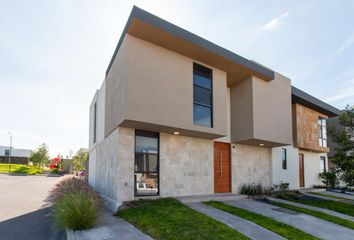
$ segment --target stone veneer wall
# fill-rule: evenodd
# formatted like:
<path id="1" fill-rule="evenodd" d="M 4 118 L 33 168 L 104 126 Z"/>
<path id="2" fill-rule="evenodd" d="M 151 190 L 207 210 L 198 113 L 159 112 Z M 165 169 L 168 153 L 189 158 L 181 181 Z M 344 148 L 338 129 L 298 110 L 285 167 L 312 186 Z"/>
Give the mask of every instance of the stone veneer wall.
<path id="1" fill-rule="evenodd" d="M 95 184 L 95 190 L 112 200 L 116 205 L 120 205 L 124 201 L 134 199 L 134 129 L 122 128 L 118 128 L 97 145 L 97 151 Z"/>
<path id="2" fill-rule="evenodd" d="M 306 107 L 296 103 L 292 105 L 293 123 L 293 138 L 294 146 L 298 148 L 303 149 L 310 150 L 318 152 L 329 152 L 329 148 L 319 146 L 318 129 L 318 125 L 317 121 L 319 117 L 327 119 L 328 117 L 318 112 Z"/>
<path id="3" fill-rule="evenodd" d="M 213 141 L 209 140 L 161 133 L 160 136 L 160 196 L 164 197 L 169 196 L 178 196 L 195 195 L 210 194 L 214 193 L 214 166 L 213 145 Z"/>
<path id="4" fill-rule="evenodd" d="M 243 184 L 254 183 L 256 184 L 260 182 L 265 186 L 271 186 L 271 149 L 269 148 L 252 146 L 236 144 L 232 146 L 232 193 L 239 193 L 240 187 Z"/>

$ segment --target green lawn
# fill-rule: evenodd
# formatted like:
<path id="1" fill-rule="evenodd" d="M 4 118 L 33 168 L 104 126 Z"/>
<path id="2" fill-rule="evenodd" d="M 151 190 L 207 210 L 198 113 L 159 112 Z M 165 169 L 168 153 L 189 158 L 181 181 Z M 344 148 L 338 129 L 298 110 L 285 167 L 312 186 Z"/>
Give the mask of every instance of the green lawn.
<path id="1" fill-rule="evenodd" d="M 282 199 L 299 203 L 306 204 L 312 206 L 329 209 L 334 211 L 352 216 L 354 216 L 354 205 L 352 204 L 340 202 L 338 201 L 321 199 L 313 197 L 314 198 L 304 198 L 300 195 L 290 194 L 283 194 L 276 196 L 281 199 Z"/>
<path id="2" fill-rule="evenodd" d="M 177 240 L 189 239 L 197 240 L 201 239 L 206 240 L 225 239 L 250 239 L 230 227 L 196 211 L 186 206 L 177 200 L 170 198 L 163 198 L 165 199 L 151 200 L 142 200 L 130 202 L 133 207 L 119 212 L 118 215 L 126 220 L 147 234 L 156 239 Z"/>
<path id="3" fill-rule="evenodd" d="M 289 209 L 295 211 L 314 216 L 315 217 L 328 221 L 341 225 L 348 228 L 354 229 L 354 223 L 353 221 L 344 219 L 337 217 L 321 212 L 304 208 L 282 203 L 270 201 L 268 202 L 270 203 L 277 206 Z"/>
<path id="4" fill-rule="evenodd" d="M 11 164 L 11 173 L 28 174 L 33 175 L 38 174 L 40 174 L 44 171 L 41 169 L 33 166 L 29 166 L 22 164 Z M 9 164 L 0 163 L 0 173 L 8 173 L 9 171 Z"/>
<path id="5" fill-rule="evenodd" d="M 307 192 L 310 194 L 321 196 L 328 197 L 336 199 L 346 200 L 353 201 L 354 204 L 354 200 L 349 198 L 345 198 L 345 196 L 342 197 L 328 194 L 316 192 Z"/>
<path id="6" fill-rule="evenodd" d="M 232 206 L 219 202 L 214 201 L 204 202 L 208 205 L 229 213 L 248 220 L 257 224 L 285 238 L 292 240 L 296 240 L 300 239 L 305 240 L 319 239 L 302 231 L 293 227 L 275 220 L 269 217 L 264 216 L 244 209 Z"/>

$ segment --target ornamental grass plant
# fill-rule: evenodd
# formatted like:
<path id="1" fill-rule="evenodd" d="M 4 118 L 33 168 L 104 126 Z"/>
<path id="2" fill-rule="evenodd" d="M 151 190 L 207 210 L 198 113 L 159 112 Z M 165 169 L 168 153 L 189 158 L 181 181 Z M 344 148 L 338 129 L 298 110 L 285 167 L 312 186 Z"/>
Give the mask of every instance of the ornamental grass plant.
<path id="1" fill-rule="evenodd" d="M 75 176 L 71 175 L 65 175 L 59 179 L 50 193 L 46 200 L 47 203 L 51 205 L 53 210 L 51 214 L 57 228 L 62 229 L 83 230 L 93 228 L 98 219 L 99 206 L 101 201 L 99 196 L 86 182 Z"/>

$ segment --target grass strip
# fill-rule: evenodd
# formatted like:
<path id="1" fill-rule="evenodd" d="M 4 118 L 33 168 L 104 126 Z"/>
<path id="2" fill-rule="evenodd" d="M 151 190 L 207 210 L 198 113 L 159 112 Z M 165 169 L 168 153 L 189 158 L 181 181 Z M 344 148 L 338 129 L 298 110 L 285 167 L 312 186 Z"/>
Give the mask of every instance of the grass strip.
<path id="1" fill-rule="evenodd" d="M 248 220 L 257 224 L 285 238 L 292 240 L 296 240 L 300 239 L 305 240 L 320 239 L 313 236 L 291 226 L 280 222 L 272 218 L 259 214 L 240 208 L 233 206 L 228 205 L 221 202 L 214 201 L 204 202 L 208 205 L 229 213 Z"/>
<path id="2" fill-rule="evenodd" d="M 152 200 L 143 200 L 133 201 L 129 203 L 132 207 L 118 212 L 118 215 L 144 232 L 156 239 L 177 240 L 191 239 L 196 240 L 208 240 L 221 239 L 244 240 L 249 238 L 232 228 L 216 220 L 198 212 L 188 207 L 175 199 L 169 198 L 162 198 L 164 199 Z"/>
<path id="3" fill-rule="evenodd" d="M 27 174 L 31 175 L 40 174 L 44 171 L 43 170 L 39 168 L 34 166 L 30 166 L 22 164 L 11 164 L 11 173 L 23 174 Z M 9 164 L 4 163 L 0 163 L 0 173 L 8 173 L 9 169 Z"/>
<path id="4" fill-rule="evenodd" d="M 318 211 L 291 205 L 289 204 L 281 203 L 279 202 L 269 201 L 270 204 L 280 207 L 289 209 L 294 211 L 299 212 L 313 216 L 336 224 L 341 225 L 348 228 L 354 229 L 354 223 L 353 221 L 344 219 L 334 216 Z"/>
<path id="5" fill-rule="evenodd" d="M 278 196 L 278 198 L 290 201 L 304 204 L 321 208 L 323 208 L 335 211 L 344 214 L 349 215 L 354 217 L 354 205 L 349 203 L 345 203 L 333 200 L 327 200 L 314 197 L 312 198 L 307 198 L 291 197 L 284 195 L 280 195 L 282 196 Z"/>
<path id="6" fill-rule="evenodd" d="M 309 194 L 321 196 L 328 197 L 336 199 L 345 200 L 353 201 L 354 203 L 354 200 L 352 199 L 338 196 L 327 194 L 316 192 L 308 192 Z"/>

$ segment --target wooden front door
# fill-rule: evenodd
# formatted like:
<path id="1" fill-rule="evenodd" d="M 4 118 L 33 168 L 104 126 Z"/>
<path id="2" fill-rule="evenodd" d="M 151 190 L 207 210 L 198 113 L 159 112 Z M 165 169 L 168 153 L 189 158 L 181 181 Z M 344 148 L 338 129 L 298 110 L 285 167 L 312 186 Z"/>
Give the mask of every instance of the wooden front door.
<path id="1" fill-rule="evenodd" d="M 230 144 L 228 143 L 214 142 L 214 189 L 215 193 L 220 193 L 231 192 L 231 163 L 230 148 Z"/>
<path id="2" fill-rule="evenodd" d="M 305 183 L 304 168 L 304 154 L 299 153 L 299 181 L 300 187 L 305 187 Z"/>

